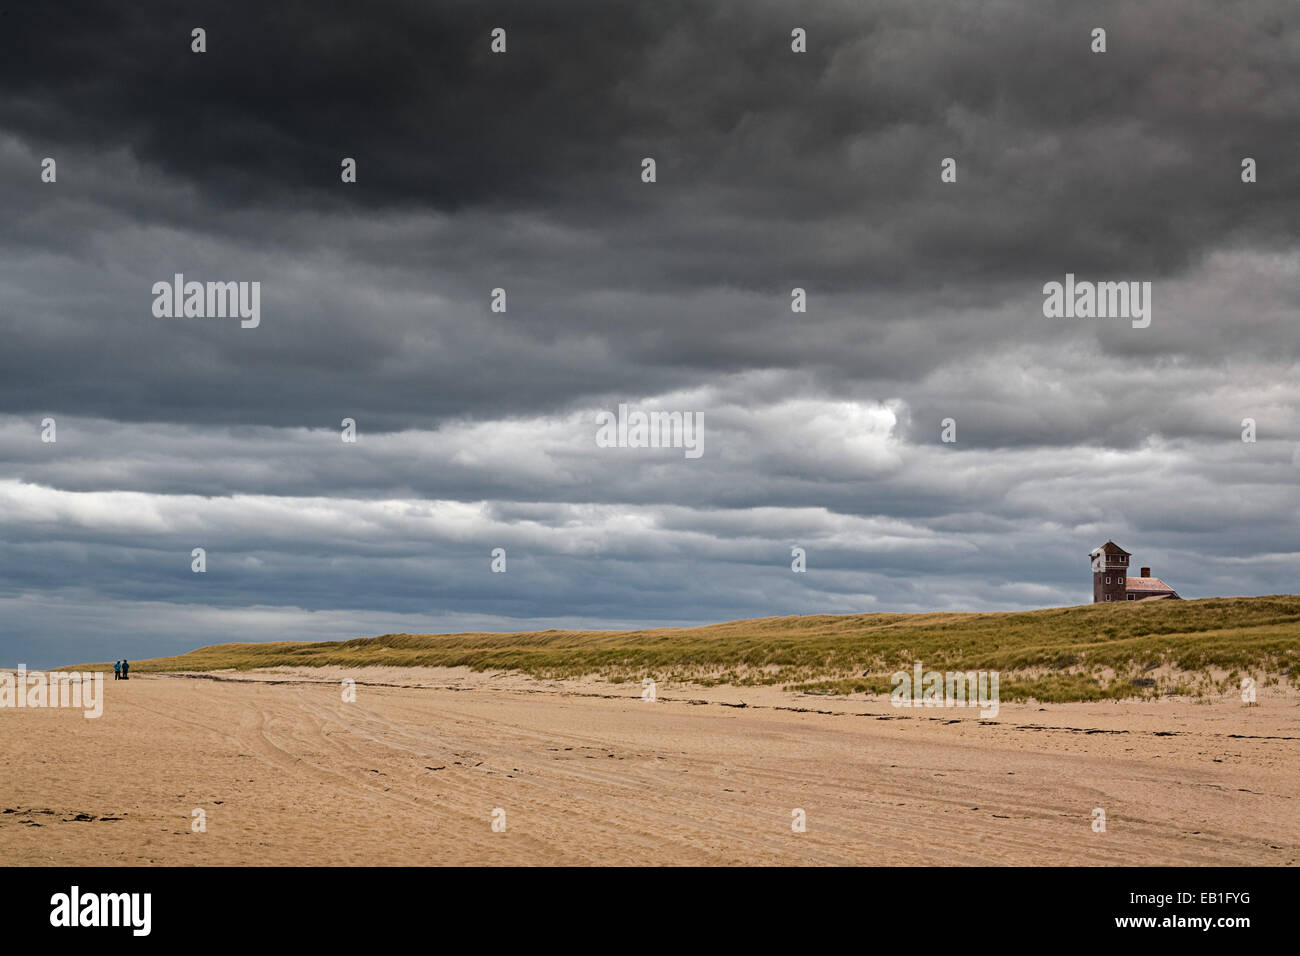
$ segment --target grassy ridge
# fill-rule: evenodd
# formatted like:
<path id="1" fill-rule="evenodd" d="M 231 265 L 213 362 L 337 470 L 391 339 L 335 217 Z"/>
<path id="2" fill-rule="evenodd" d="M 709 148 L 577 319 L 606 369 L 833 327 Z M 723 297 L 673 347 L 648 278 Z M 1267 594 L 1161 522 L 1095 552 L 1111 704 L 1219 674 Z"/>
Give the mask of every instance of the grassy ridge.
<path id="1" fill-rule="evenodd" d="M 998 670 L 1002 699 L 1078 700 L 1226 690 L 1247 673 L 1263 686 L 1283 680 L 1300 683 L 1300 595 L 1089 605 L 1027 612 L 833 615 L 756 619 L 695 628 L 630 631 L 550 631 L 507 634 L 393 635 L 339 642 L 238 643 L 209 646 L 179 656 L 133 662 L 133 671 L 199 671 L 287 666 L 466 666 L 478 670 L 517 670 L 543 679 L 597 674 L 615 682 L 649 677 L 709 684 L 780 684 L 818 693 L 889 692 L 891 674 L 921 661 L 926 670 Z"/>

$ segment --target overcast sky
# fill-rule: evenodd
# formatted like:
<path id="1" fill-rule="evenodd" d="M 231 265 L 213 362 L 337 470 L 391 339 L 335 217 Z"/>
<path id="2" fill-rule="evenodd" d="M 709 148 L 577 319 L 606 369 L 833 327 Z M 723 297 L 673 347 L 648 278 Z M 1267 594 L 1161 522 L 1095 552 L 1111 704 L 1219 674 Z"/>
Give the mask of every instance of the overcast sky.
<path id="1" fill-rule="evenodd" d="M 170 654 L 221 641 L 347 638 L 397 632 L 659 625 L 818 612 L 1024 609 L 1091 601 L 1090 549 L 1112 538 L 1186 597 L 1295 592 L 1300 559 L 1300 7 L 1292 0 L 1125 2 L 678 2 L 469 0 L 399 4 L 51 4 L 0 10 L 0 665 L 38 666 Z M 619 406 L 702 414 L 705 453 L 596 446 L 596 414 Z M 1066 277 L 1152 283 L 1152 321 L 1045 317 L 1043 285 Z M 261 282 L 261 320 L 155 317 L 151 287 L 178 272 L 188 279 Z M 207 29 L 207 53 L 191 53 L 192 28 Z M 357 183 L 341 182 L 342 158 L 357 159 Z M 792 288 L 807 289 L 807 313 L 791 312 Z M 190 571 L 194 547 L 207 549 L 207 573 Z M 341 441 L 341 419 L 356 419 L 358 442 Z M 507 53 L 489 50 L 494 27 L 506 29 Z M 1242 158 L 1257 161 L 1258 182 L 1242 183 Z M 807 573 L 790 570 L 794 546 L 806 549 Z M 1093 27 L 1106 28 L 1106 53 L 1091 52 Z M 489 309 L 495 287 L 507 290 L 507 313 Z M 807 53 L 791 51 L 793 28 L 807 30 Z M 43 158 L 57 160 L 57 182 L 41 182 Z M 940 181 L 943 158 L 956 159 L 957 182 Z M 642 158 L 656 159 L 657 182 L 642 182 Z M 489 568 L 496 547 L 507 550 L 506 574 Z M 56 419 L 57 441 L 41 441 L 43 418 Z M 1256 419 L 1257 442 L 1241 441 L 1245 417 Z M 942 419 L 956 420 L 956 442 L 941 441 Z"/>

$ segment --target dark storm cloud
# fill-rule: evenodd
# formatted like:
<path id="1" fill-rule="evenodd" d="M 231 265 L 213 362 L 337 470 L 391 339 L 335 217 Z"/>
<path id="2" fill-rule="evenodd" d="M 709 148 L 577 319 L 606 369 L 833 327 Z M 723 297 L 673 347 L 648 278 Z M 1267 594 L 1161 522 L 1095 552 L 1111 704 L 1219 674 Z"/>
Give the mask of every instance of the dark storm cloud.
<path id="1" fill-rule="evenodd" d="M 0 233 L 16 253 L 7 328 L 15 345 L 0 394 L 7 408 L 51 407 L 77 414 L 312 425 L 326 395 L 382 428 L 418 427 L 446 417 L 554 408 L 625 385 L 643 392 L 678 386 L 703 373 L 758 367 L 816 368 L 824 387 L 843 392 L 866 380 L 882 398 L 974 352 L 996 353 L 1009 339 L 1068 346 L 1077 332 L 1039 317 L 1041 283 L 1069 271 L 1174 281 L 1224 242 L 1279 248 L 1297 229 L 1297 25 L 1290 6 L 1265 2 L 1229 12 L 1210 4 L 1076 10 L 1073 4 L 897 5 L 659 4 L 566 3 L 546 9 L 530 4 L 391 5 L 362 20 L 347 6 L 150 6 L 11 13 L 0 122 L 14 139 L 6 154 L 3 202 L 16 213 Z M 255 349 L 228 330 L 147 321 L 145 285 L 170 274 L 264 276 L 269 319 Z M 1224 340 L 1223 317 L 1178 313 L 1160 283 L 1161 316 L 1147 337 L 1096 334 L 1112 359 L 1240 351 L 1243 338 Z M 1059 421 L 1030 434 L 1014 419 L 987 432 L 998 441 L 1075 439 Z M 514 303 L 508 330 L 485 320 L 487 290 L 504 284 Z M 55 196 L 30 171 L 46 153 L 58 153 L 64 173 Z M 795 324 L 786 306 L 791 286 L 810 289 L 812 312 Z M 811 32 L 808 56 L 789 54 L 789 26 L 797 21 Z M 1109 25 L 1110 52 L 1090 54 L 1087 33 L 1096 21 Z M 1236 172 L 1246 152 L 1261 162 L 1261 182 L 1244 188 Z M 660 183 L 646 188 L 636 178 L 642 155 L 660 159 Z M 356 187 L 338 183 L 338 159 L 350 154 L 362 164 Z M 1295 356 L 1295 337 L 1268 328 L 1269 354 Z M 487 53 L 491 25 L 510 28 L 510 54 Z M 209 53 L 189 53 L 188 30 L 201 22 L 209 32 Z M 959 186 L 938 182 L 938 158 L 959 158 Z M 1235 302 L 1234 329 L 1260 304 Z M 79 334 L 53 337 L 49 328 L 72 320 Z M 87 381 L 81 370 L 107 360 L 106 374 Z"/>
<path id="2" fill-rule="evenodd" d="M 1284 241 L 1300 224 L 1295 156 L 1300 103 L 1297 13 L 1283 0 L 1226 8 L 1218 4 L 979 4 L 812 4 L 796 11 L 777 3 L 391 3 L 362 18 L 341 4 L 120 5 L 109 9 L 12 11 L 0 80 L 6 91 L 0 123 L 29 142 L 62 144 L 91 158 L 114 146 L 202 192 L 213 208 L 274 205 L 290 213 L 347 203 L 365 210 L 506 206 L 601 230 L 625 216 L 668 221 L 681 243 L 655 249 L 660 283 L 742 282 L 756 287 L 775 263 L 845 290 L 873 282 L 1114 268 L 1162 274 L 1180 269 L 1212 243 L 1241 230 Z M 634 175 L 642 155 L 657 155 L 664 172 L 651 204 Z M 1257 158 L 1265 174 L 1244 203 L 1236 170 L 1243 154 Z M 338 162 L 354 154 L 363 168 L 358 189 L 338 189 Z M 938 183 L 937 160 L 959 156 L 961 190 Z M 487 33 L 496 24 L 510 30 L 510 54 L 489 54 Z M 1112 34 L 1104 57 L 1088 51 L 1088 30 L 1103 22 Z M 789 29 L 795 23 L 810 30 L 809 54 L 789 55 Z M 209 53 L 190 54 L 187 32 L 200 23 L 209 31 Z M 836 240 L 855 227 L 868 241 L 834 254 Z"/>

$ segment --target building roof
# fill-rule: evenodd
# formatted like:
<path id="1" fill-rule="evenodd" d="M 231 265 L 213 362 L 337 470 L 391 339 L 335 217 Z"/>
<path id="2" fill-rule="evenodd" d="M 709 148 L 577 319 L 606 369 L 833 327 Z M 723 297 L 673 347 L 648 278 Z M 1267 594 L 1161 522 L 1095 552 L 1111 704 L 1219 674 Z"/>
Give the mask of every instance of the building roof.
<path id="1" fill-rule="evenodd" d="M 1130 555 L 1130 553 L 1121 548 L 1112 541 L 1108 540 L 1105 544 L 1091 553 L 1096 553 L 1096 551 L 1102 551 L 1108 554 Z"/>
<path id="2" fill-rule="evenodd" d="M 1125 584 L 1126 590 L 1138 592 L 1161 593 L 1176 593 L 1173 589 L 1160 579 L 1155 577 L 1127 577 Z"/>

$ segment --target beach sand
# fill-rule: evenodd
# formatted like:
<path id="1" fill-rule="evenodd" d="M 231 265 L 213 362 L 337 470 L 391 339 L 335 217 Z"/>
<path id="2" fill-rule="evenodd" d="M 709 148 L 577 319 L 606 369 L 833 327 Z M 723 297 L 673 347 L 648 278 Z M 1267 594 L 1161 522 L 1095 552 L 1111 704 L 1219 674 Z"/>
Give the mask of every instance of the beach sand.
<path id="1" fill-rule="evenodd" d="M 639 685 L 584 681 L 538 681 L 517 675 L 428 668 L 280 669 L 264 672 L 133 676 L 129 682 L 106 681 L 103 717 L 56 709 L 0 709 L 0 853 L 9 865 L 224 864 L 249 865 L 625 864 L 926 865 L 1296 864 L 1300 851 L 1300 697 L 1261 688 L 1257 707 L 1233 697 L 1077 704 L 1004 704 L 993 721 L 965 708 L 899 710 L 885 698 L 807 696 L 770 688 L 658 686 L 656 703 L 643 702 Z M 356 702 L 342 701 L 342 678 L 356 679 Z M 1106 811 L 1106 832 L 1093 832 L 1094 807 Z M 793 810 L 806 813 L 806 832 L 792 832 Z M 192 831 L 193 810 L 205 811 L 206 832 Z M 496 809 L 505 811 L 505 832 L 491 829 Z"/>

